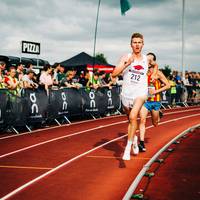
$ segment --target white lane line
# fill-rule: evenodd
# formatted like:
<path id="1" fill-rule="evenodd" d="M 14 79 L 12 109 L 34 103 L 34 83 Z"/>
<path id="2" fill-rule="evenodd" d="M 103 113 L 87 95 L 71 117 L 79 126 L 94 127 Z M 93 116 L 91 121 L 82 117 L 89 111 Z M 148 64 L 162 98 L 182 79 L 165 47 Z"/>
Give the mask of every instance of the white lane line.
<path id="1" fill-rule="evenodd" d="M 62 136 L 48 140 L 43 142 L 37 143 L 33 145 L 28 146 L 5 154 L 0 155 L 0 158 L 3 158 L 14 154 L 17 153 L 33 148 L 42 145 L 52 142 L 62 139 L 70 137 L 81 134 L 82 133 L 83 133 L 95 130 L 102 128 L 111 126 L 123 123 L 125 123 L 128 121 L 126 120 L 118 122 L 117 122 L 105 125 L 101 125 L 97 127 L 77 132 L 67 135 Z M 176 113 L 188 112 L 196 110 L 200 110 L 200 109 L 193 109 L 185 111 L 181 111 L 166 113 L 166 115 L 168 115 Z M 152 116 L 148 116 L 149 119 Z"/>
<path id="2" fill-rule="evenodd" d="M 92 152 L 105 146 L 107 146 L 106 145 L 123 138 L 127 136 L 127 134 L 124 135 L 119 137 L 105 143 L 87 151 L 65 162 L 60 165 L 59 165 L 51 170 L 45 173 L 30 181 L 14 190 L 1 198 L 1 200 L 5 200 L 11 197 L 22 190 L 33 184 L 47 176 L 51 174 L 65 166 L 74 161 Z M 186 116 L 178 118 L 177 119 L 177 120 L 186 119 L 184 118 L 189 118 L 197 116 L 200 116 L 200 114 L 193 114 L 195 115 Z M 166 121 L 164 122 L 159 123 L 162 124 L 173 122 L 176 121 L 173 119 L 171 120 Z M 151 127 L 147 127 L 147 129 L 152 127 L 154 126 L 149 126 Z"/>
<path id="3" fill-rule="evenodd" d="M 109 124 L 105 125 L 101 125 L 94 128 L 88 129 L 81 131 L 77 132 L 67 135 L 62 136 L 49 140 L 42 142 L 32 145 L 16 150 L 2 155 L 0 155 L 0 158 L 3 158 L 11 155 L 17 153 L 33 148 L 38 146 L 46 144 L 52 142 L 66 138 L 81 134 L 87 132 L 88 132 L 99 129 L 107 127 L 116 125 L 120 124 L 125 123 L 128 121 L 126 120 L 124 121 L 122 121 Z"/>
<path id="4" fill-rule="evenodd" d="M 123 117 L 126 115 L 124 114 L 122 115 L 118 115 L 101 118 L 88 120 L 81 121 L 79 122 L 75 122 L 71 124 L 66 124 L 64 125 L 51 127 L 45 128 L 34 130 L 31 132 L 20 133 L 19 135 L 13 135 L 2 137 L 0 137 L 0 140 L 16 137 L 17 137 L 30 134 L 32 133 L 45 131 L 53 129 L 61 128 L 63 127 L 70 126 L 78 124 L 87 123 L 87 122 L 96 121 L 110 119 L 119 117 Z M 186 109 L 185 107 L 180 107 L 182 108 L 175 108 L 164 110 L 166 111 L 171 110 L 175 111 L 175 110 L 183 110 L 182 112 L 186 111 Z M 195 106 L 192 106 L 188 108 L 187 107 L 187 111 L 189 111 L 196 110 L 192 108 Z M 177 113 L 175 112 L 174 112 L 172 113 Z M 166 114 L 168 114 L 167 112 Z M 178 112 L 180 111 L 177 111 Z"/>

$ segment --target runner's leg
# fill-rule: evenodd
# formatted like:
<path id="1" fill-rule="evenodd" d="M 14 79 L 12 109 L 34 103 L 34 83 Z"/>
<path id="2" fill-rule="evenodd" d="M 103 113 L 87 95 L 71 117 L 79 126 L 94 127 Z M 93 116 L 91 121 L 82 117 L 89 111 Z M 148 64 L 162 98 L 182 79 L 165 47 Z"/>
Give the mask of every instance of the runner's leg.
<path id="1" fill-rule="evenodd" d="M 146 149 L 144 143 L 146 129 L 145 129 L 147 114 L 148 116 L 148 109 L 143 105 L 140 111 L 140 122 L 139 127 L 140 135 L 140 139 L 139 150 L 142 152 L 146 151 Z"/>

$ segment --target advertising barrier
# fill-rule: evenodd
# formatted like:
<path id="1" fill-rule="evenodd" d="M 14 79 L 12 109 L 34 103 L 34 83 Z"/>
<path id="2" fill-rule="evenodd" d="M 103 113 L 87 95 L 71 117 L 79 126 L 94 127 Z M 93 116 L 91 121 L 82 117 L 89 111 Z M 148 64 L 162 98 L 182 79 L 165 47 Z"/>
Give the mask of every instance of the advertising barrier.
<path id="1" fill-rule="evenodd" d="M 8 101 L 8 90 L 6 89 L 0 89 L 0 128 L 6 125 L 6 120 L 7 122 L 6 117 L 6 113 Z"/>
<path id="2" fill-rule="evenodd" d="M 94 117 L 97 116 L 103 116 L 117 112 L 121 109 L 120 90 L 122 88 L 118 87 L 112 87 L 111 89 L 107 87 L 100 88 L 96 90 L 83 88 L 78 89 L 70 88 L 65 88 L 54 90 L 50 90 L 48 97 L 45 90 L 39 89 L 34 90 L 28 89 L 23 89 L 21 97 L 13 95 L 6 89 L 0 89 L 0 128 L 3 129 L 6 127 L 24 126 L 32 125 L 37 122 L 42 123 L 44 122 L 57 121 L 62 118 L 69 122 L 68 118 L 75 116 L 81 116 L 79 117 L 90 116 Z M 171 90 L 166 91 L 162 92 L 161 97 L 161 103 L 167 105 L 171 105 L 171 101 L 172 97 L 170 91 Z M 197 96 L 200 94 L 198 92 Z"/>
<path id="3" fill-rule="evenodd" d="M 107 101 L 104 94 L 99 90 L 101 89 L 96 90 L 92 89 L 88 91 L 83 88 L 81 88 L 80 91 L 81 97 L 82 95 L 83 105 L 83 114 L 86 115 L 100 115 L 105 114 L 107 107 Z"/>
<path id="4" fill-rule="evenodd" d="M 79 90 L 71 88 L 65 88 L 57 90 L 52 90 L 50 91 L 49 100 L 48 114 L 48 118 L 58 118 L 62 116 L 70 116 L 81 115 L 82 113 L 82 98 L 80 93 Z"/>
<path id="5" fill-rule="evenodd" d="M 102 87 L 100 91 L 104 94 L 104 97 L 106 101 L 106 110 L 110 112 L 118 110 L 120 110 L 121 105 L 120 94 L 120 88 L 118 87 L 112 87 L 112 89 L 107 88 L 109 87 L 104 87 L 103 89 Z"/>
<path id="6" fill-rule="evenodd" d="M 23 91 L 23 95 L 22 98 L 24 98 L 26 102 L 26 106 L 28 110 L 28 117 L 27 121 L 30 122 L 41 122 L 45 119 L 47 118 L 48 105 L 49 101 L 48 97 L 46 94 L 45 90 L 36 90 L 26 89 Z"/>

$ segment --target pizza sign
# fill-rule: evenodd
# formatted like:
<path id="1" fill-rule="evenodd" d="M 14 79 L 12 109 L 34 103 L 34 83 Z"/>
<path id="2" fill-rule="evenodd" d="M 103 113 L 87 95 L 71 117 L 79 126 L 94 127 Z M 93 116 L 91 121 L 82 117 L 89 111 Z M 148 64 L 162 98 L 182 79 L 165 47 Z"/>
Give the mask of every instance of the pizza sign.
<path id="1" fill-rule="evenodd" d="M 40 43 L 33 42 L 27 41 L 22 41 L 22 53 L 37 54 L 39 55 L 40 53 Z"/>

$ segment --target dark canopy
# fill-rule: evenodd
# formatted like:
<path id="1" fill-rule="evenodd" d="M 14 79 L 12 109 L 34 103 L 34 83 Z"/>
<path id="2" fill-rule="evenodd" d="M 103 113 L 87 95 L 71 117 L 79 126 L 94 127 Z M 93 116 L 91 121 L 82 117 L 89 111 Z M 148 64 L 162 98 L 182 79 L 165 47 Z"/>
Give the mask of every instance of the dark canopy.
<path id="1" fill-rule="evenodd" d="M 113 65 L 107 64 L 100 62 L 95 59 L 95 64 L 94 61 L 93 57 L 88 54 L 84 52 L 81 52 L 81 53 L 74 56 L 69 59 L 64 61 L 60 63 L 61 65 L 67 68 L 69 68 L 86 67 L 88 65 L 94 65 L 92 64 L 98 65 L 102 65 L 115 67 Z"/>

